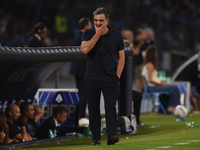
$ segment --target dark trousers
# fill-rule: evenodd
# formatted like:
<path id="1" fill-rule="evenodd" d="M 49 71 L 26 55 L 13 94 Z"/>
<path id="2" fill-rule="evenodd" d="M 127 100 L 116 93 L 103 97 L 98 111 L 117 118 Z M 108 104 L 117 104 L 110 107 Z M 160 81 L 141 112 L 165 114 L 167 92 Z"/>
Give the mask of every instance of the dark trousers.
<path id="1" fill-rule="evenodd" d="M 133 114 L 136 116 L 136 120 L 138 124 L 140 121 L 140 113 L 141 105 L 142 97 L 142 93 L 134 90 L 132 90 L 132 98 L 134 102 L 134 107 L 133 105 L 134 110 Z"/>
<path id="2" fill-rule="evenodd" d="M 149 90 L 152 92 L 157 92 L 162 91 L 169 92 L 170 96 L 169 97 L 169 101 L 168 108 L 169 106 L 176 107 L 178 105 L 180 105 L 180 92 L 178 86 L 175 84 L 168 84 L 160 86 L 155 86 L 149 87 Z"/>
<path id="3" fill-rule="evenodd" d="M 79 101 L 79 117 L 81 118 L 85 118 L 85 114 L 87 102 L 86 91 L 86 84 L 84 79 L 82 78 L 84 77 L 75 77 L 76 83 L 76 87 L 78 88 L 79 92 L 78 91 Z"/>
<path id="4" fill-rule="evenodd" d="M 132 94 L 133 108 L 133 113 L 136 117 L 137 124 L 138 123 L 140 122 L 140 115 L 141 105 L 142 97 L 142 93 L 134 90 L 132 90 Z M 118 86 L 118 96 L 117 98 L 119 101 L 120 97 L 120 86 Z"/>
<path id="5" fill-rule="evenodd" d="M 118 122 L 117 121 L 116 109 L 117 91 L 118 84 L 119 80 L 117 76 L 115 77 L 110 79 L 102 80 L 86 80 L 86 84 L 87 94 L 88 103 L 89 115 L 90 129 L 93 135 L 93 139 L 99 139 L 100 141 L 101 135 L 101 124 L 100 105 L 100 98 L 101 92 L 103 93 L 105 106 L 106 127 L 106 129 L 108 137 L 111 136 L 115 135 L 117 131 Z"/>

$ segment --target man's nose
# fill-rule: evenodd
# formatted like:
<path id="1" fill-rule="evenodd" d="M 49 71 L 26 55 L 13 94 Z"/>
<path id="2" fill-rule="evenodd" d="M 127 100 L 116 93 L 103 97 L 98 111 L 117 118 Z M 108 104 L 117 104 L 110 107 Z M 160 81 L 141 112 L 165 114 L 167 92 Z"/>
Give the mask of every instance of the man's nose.
<path id="1" fill-rule="evenodd" d="M 96 24 L 99 25 L 101 24 L 100 21 L 97 21 Z"/>

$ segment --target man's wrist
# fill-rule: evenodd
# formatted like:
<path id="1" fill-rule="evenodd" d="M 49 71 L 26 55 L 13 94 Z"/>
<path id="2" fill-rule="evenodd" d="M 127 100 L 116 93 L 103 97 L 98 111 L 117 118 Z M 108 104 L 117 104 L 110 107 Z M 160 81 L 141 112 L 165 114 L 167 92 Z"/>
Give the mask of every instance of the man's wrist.
<path id="1" fill-rule="evenodd" d="M 100 33 L 97 33 L 95 34 L 98 38 L 102 35 Z"/>

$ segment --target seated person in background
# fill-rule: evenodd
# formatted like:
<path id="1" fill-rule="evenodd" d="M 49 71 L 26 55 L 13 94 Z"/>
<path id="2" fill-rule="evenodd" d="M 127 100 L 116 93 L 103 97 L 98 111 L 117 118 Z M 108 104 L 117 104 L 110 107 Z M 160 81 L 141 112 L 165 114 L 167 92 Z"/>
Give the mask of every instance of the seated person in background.
<path id="1" fill-rule="evenodd" d="M 151 45 L 147 47 L 142 70 L 142 75 L 145 76 L 148 83 L 149 89 L 152 92 L 157 92 L 162 91 L 169 92 L 169 103 L 167 109 L 168 113 L 173 113 L 176 106 L 179 105 L 180 105 L 180 93 L 178 88 L 177 85 L 173 84 L 169 84 L 164 81 L 160 81 L 160 80 L 158 77 L 158 73 L 157 68 L 158 70 L 157 63 L 157 50 L 155 46 Z"/>
<path id="2" fill-rule="evenodd" d="M 53 109 L 53 115 L 46 120 L 46 121 L 42 123 L 36 133 L 36 137 L 39 139 L 42 139 L 49 138 L 49 130 L 52 130 L 54 132 L 55 129 L 57 132 L 57 136 L 60 136 L 59 129 L 59 124 L 62 124 L 65 120 L 66 122 L 67 116 L 67 112 L 66 108 L 61 106 L 58 106 Z"/>
<path id="3" fill-rule="evenodd" d="M 34 105 L 32 105 L 35 112 L 33 115 L 33 119 L 31 119 L 28 121 L 32 123 L 31 124 L 33 127 L 35 132 L 36 132 L 40 125 L 40 120 L 44 113 L 44 110 L 43 110 L 38 107 Z M 18 101 L 18 105 L 20 108 L 20 105 L 24 102 L 22 101 Z"/>
<path id="4" fill-rule="evenodd" d="M 193 86 L 190 92 L 190 99 L 192 103 L 193 107 L 194 112 L 195 111 L 199 111 L 200 110 L 198 104 L 199 95 L 196 91 L 196 88 Z"/>
<path id="5" fill-rule="evenodd" d="M 140 119 L 140 113 L 141 107 L 142 97 L 142 93 L 134 90 L 132 90 L 132 98 L 134 103 L 133 104 L 133 113 L 136 117 L 137 127 L 138 128 L 146 127 L 146 125 L 141 122 Z"/>
<path id="6" fill-rule="evenodd" d="M 0 109 L 0 145 L 3 145 L 13 142 L 13 140 L 9 139 L 9 129 L 7 124 L 6 123 L 6 119 L 7 121 L 6 116 Z"/>
<path id="7" fill-rule="evenodd" d="M 25 141 L 31 141 L 32 139 L 30 135 L 26 131 L 25 125 L 25 121 L 24 121 L 23 117 L 19 116 L 21 115 L 20 112 L 19 106 L 18 106 L 15 104 L 9 104 L 6 109 L 5 111 L 6 113 L 7 118 L 7 122 L 6 123 L 8 124 L 9 130 L 9 138 L 11 139 L 15 139 L 15 140 L 20 142 Z"/>
<path id="8" fill-rule="evenodd" d="M 34 120 L 34 115 L 35 111 L 34 110 L 34 106 L 29 102 L 23 102 L 20 106 L 20 111 L 21 115 L 24 119 L 25 120 L 25 124 L 26 132 L 30 134 L 32 138 L 32 139 L 36 138 L 35 133 L 35 131 L 32 124 L 36 122 Z"/>

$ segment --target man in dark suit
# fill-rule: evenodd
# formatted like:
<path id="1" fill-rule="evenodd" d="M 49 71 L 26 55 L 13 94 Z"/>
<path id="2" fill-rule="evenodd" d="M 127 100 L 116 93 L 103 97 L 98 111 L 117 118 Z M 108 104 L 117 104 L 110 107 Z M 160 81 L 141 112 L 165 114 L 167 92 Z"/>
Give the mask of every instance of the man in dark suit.
<path id="1" fill-rule="evenodd" d="M 28 45 L 26 46 L 31 47 L 42 47 L 42 39 L 44 39 L 47 34 L 47 30 L 46 26 L 42 23 L 39 23 L 35 25 L 34 30 L 34 34 L 29 38 Z"/>
<path id="2" fill-rule="evenodd" d="M 53 133 L 55 129 L 57 133 L 57 136 L 60 136 L 59 129 L 59 124 L 62 124 L 65 120 L 66 122 L 67 116 L 67 112 L 66 108 L 61 106 L 58 106 L 53 109 L 53 115 L 46 120 L 46 121 L 42 123 L 36 133 L 36 137 L 39 139 L 42 139 L 49 138 L 49 131 L 50 129 Z"/>
<path id="3" fill-rule="evenodd" d="M 76 89 L 77 87 L 79 91 L 78 93 L 80 101 L 79 104 L 79 115 L 80 121 L 79 119 L 79 124 L 84 126 L 85 125 L 89 125 L 89 121 L 86 117 L 85 119 L 85 112 L 87 103 L 86 94 L 86 87 L 85 83 L 84 78 L 86 71 L 86 61 L 79 61 L 75 62 L 72 62 L 70 73 L 73 75 L 74 75 L 76 83 Z M 92 27 L 91 24 L 90 20 L 87 18 L 81 18 L 78 23 L 79 31 L 75 36 L 72 43 L 73 46 L 80 46 L 82 41 L 82 36 L 83 32 L 87 29 L 89 29 Z"/>

